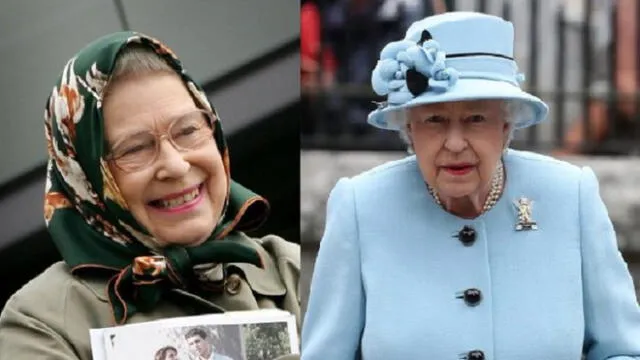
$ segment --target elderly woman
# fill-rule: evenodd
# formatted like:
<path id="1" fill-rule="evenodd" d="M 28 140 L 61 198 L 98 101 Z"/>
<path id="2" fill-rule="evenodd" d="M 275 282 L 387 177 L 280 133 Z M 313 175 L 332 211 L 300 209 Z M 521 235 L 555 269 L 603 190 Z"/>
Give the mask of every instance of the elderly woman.
<path id="1" fill-rule="evenodd" d="M 68 62 L 50 96 L 45 111 L 45 127 L 49 156 L 44 214 L 49 232 L 64 260 L 55 264 L 16 293 L 7 303 L 0 318 L 0 353 L 4 359 L 92 359 L 89 329 L 194 314 L 279 307 L 299 315 L 297 284 L 299 273 L 299 247 L 276 236 L 252 239 L 242 233 L 261 224 L 267 215 L 268 205 L 264 199 L 231 180 L 228 154 L 220 119 L 200 87 L 190 78 L 173 52 L 157 40 L 139 33 L 121 32 L 102 37 L 87 46 Z"/>
<path id="2" fill-rule="evenodd" d="M 446 13 L 414 22 L 403 41 L 387 44 L 371 77 L 375 92 L 388 97 L 368 118 L 371 125 L 404 133 L 416 155 L 389 163 L 349 179 L 341 179 L 330 194 L 325 232 L 317 259 L 302 336 L 302 360 L 331 359 L 528 359 L 579 360 L 584 353 L 589 360 L 640 359 L 640 315 L 630 275 L 616 246 L 615 233 L 599 194 L 597 180 L 590 168 L 580 168 L 542 155 L 506 149 L 513 131 L 541 122 L 548 112 L 544 102 L 520 89 L 516 64 L 513 59 L 513 26 L 499 17 L 474 13 Z"/>

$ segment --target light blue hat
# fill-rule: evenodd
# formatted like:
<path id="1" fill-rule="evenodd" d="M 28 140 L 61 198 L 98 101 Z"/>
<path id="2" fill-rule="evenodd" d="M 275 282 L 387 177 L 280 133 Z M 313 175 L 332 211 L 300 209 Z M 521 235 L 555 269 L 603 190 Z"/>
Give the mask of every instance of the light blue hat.
<path id="1" fill-rule="evenodd" d="M 514 128 L 524 128 L 538 123 L 545 119 L 548 112 L 548 106 L 538 98 L 522 90 L 519 83 L 525 79 L 519 72 L 513 56 L 514 32 L 512 23 L 495 16 L 471 12 L 452 12 L 425 18 L 412 24 L 403 40 L 389 43 L 382 49 L 378 63 L 372 73 L 372 85 L 375 93 L 388 98 L 369 114 L 368 121 L 371 125 L 384 129 L 398 130 L 398 123 L 390 120 L 401 110 L 414 106 L 444 102 L 487 99 L 499 99 L 519 101 L 523 104 L 521 114 L 514 114 Z"/>

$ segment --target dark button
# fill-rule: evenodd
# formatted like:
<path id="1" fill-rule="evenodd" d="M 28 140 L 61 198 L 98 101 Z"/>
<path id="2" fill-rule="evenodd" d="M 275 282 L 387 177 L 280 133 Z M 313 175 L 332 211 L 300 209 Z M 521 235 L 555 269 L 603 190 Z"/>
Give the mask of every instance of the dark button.
<path id="1" fill-rule="evenodd" d="M 466 359 L 469 360 L 484 360 L 485 358 L 484 354 L 482 351 L 478 350 L 473 350 L 468 353 Z"/>
<path id="2" fill-rule="evenodd" d="M 471 226 L 465 225 L 459 232 L 457 236 L 460 241 L 466 246 L 470 246 L 475 242 L 476 236 L 476 232 Z"/>
<path id="3" fill-rule="evenodd" d="M 457 296 L 457 298 L 462 298 L 468 306 L 475 306 L 479 304 L 482 298 L 481 291 L 477 289 L 473 288 L 464 291 L 461 295 Z"/>
<path id="4" fill-rule="evenodd" d="M 225 290 L 231 295 L 236 295 L 240 290 L 242 283 L 241 277 L 237 274 L 232 274 L 226 279 L 225 284 Z"/>

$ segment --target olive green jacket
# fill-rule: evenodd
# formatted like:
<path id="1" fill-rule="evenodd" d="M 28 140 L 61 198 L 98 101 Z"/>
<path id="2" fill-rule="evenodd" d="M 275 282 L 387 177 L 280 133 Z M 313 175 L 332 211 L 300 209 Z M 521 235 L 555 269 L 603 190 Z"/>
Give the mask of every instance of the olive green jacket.
<path id="1" fill-rule="evenodd" d="M 114 326 L 113 317 L 106 292 L 107 278 L 80 278 L 72 275 L 64 261 L 54 264 L 12 296 L 7 303 L 0 316 L 0 358 L 16 360 L 50 359 L 55 360 L 92 360 L 89 329 Z M 151 312 L 134 314 L 126 323 L 136 323 L 166 318 L 192 315 L 196 313 L 194 306 L 181 304 L 180 298 L 185 299 L 184 303 L 210 306 L 213 312 L 221 308 L 228 311 L 281 308 L 294 314 L 300 328 L 300 302 L 298 284 L 300 269 L 300 247 L 275 236 L 268 236 L 261 239 L 245 238 L 246 243 L 257 248 L 265 264 L 264 270 L 245 264 L 227 264 L 241 270 L 232 272 L 225 280 L 224 292 L 210 299 L 204 299 L 181 290 L 171 290 L 171 300 L 165 299 Z M 285 359 L 298 359 L 296 354 Z"/>

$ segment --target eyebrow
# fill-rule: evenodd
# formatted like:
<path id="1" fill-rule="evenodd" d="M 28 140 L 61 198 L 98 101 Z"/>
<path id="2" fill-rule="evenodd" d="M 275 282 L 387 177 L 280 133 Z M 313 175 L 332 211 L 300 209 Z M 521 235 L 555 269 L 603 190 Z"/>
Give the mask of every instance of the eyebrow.
<path id="1" fill-rule="evenodd" d="M 150 133 L 150 131 L 146 130 L 140 130 L 133 133 L 123 135 L 118 137 L 117 140 L 112 143 L 107 142 L 107 143 L 110 147 L 112 149 L 117 147 L 127 140 L 138 136 L 143 135 Z"/>
<path id="2" fill-rule="evenodd" d="M 130 133 L 127 132 L 116 135 L 116 140 L 112 143 L 106 141 L 107 144 L 111 149 L 119 145 L 124 141 L 130 138 L 140 135 L 154 132 L 154 130 L 149 128 L 144 129 L 140 128 Z M 158 122 L 163 125 L 169 124 L 176 120 L 192 114 L 194 113 L 203 111 L 202 109 L 196 108 L 184 112 L 178 115 L 170 117 L 166 117 Z"/>

